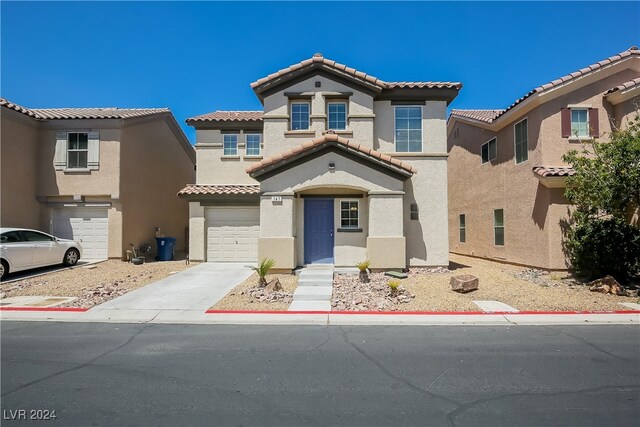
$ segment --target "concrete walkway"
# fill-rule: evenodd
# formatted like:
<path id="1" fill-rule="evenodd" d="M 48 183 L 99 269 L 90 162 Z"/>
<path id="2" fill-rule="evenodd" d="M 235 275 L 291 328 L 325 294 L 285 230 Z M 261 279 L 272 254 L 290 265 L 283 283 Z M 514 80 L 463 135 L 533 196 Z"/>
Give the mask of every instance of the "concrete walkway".
<path id="1" fill-rule="evenodd" d="M 152 310 L 158 313 L 167 310 L 194 311 L 202 313 L 221 299 L 233 288 L 248 278 L 253 272 L 250 266 L 243 264 L 204 263 L 183 271 L 92 308 L 87 314 L 102 315 L 115 311 L 135 311 Z"/>
<path id="2" fill-rule="evenodd" d="M 293 295 L 293 300 L 287 311 L 331 311 L 331 301 L 333 286 L 333 281 L 334 269 L 333 265 L 312 265 L 305 268 L 300 272 L 298 284 L 297 288 Z"/>

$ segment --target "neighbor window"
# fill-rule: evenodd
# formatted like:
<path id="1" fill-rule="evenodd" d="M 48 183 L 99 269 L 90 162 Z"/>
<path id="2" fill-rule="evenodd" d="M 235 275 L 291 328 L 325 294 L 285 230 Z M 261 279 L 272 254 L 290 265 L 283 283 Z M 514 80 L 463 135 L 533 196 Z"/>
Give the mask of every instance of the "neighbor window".
<path id="1" fill-rule="evenodd" d="M 571 108 L 571 136 L 584 137 L 589 137 L 588 109 L 579 109 Z"/>
<path id="2" fill-rule="evenodd" d="M 422 106 L 395 106 L 395 148 L 397 152 L 420 152 L 422 149 Z"/>
<path id="3" fill-rule="evenodd" d="M 504 246 L 504 214 L 503 209 L 494 209 L 494 244 L 498 246 Z"/>
<path id="4" fill-rule="evenodd" d="M 74 133 L 68 133 L 67 138 L 67 168 L 72 169 L 84 169 L 88 168 L 88 133 L 72 132 Z"/>
<path id="5" fill-rule="evenodd" d="M 515 158 L 516 163 L 521 163 L 528 160 L 528 141 L 527 118 L 518 123 L 514 127 L 514 136 Z"/>
<path id="6" fill-rule="evenodd" d="M 310 103 L 291 103 L 291 130 L 305 130 L 309 129 Z"/>
<path id="7" fill-rule="evenodd" d="M 494 138 L 482 145 L 481 150 L 481 155 L 483 164 L 495 159 L 497 155 L 497 142 L 496 138 Z"/>
<path id="8" fill-rule="evenodd" d="M 260 154 L 261 134 L 246 134 L 246 156 L 259 156 Z"/>
<path id="9" fill-rule="evenodd" d="M 466 218 L 465 214 L 460 214 L 459 217 L 459 241 L 462 243 L 466 242 Z"/>
<path id="10" fill-rule="evenodd" d="M 328 103 L 328 129 L 337 130 L 346 130 L 347 111 L 346 103 L 342 102 L 338 103 Z"/>
<path id="11" fill-rule="evenodd" d="M 236 156 L 238 153 L 237 149 L 238 141 L 238 134 L 224 134 L 223 151 L 223 156 Z"/>
<path id="12" fill-rule="evenodd" d="M 341 201 L 341 228 L 358 228 L 358 220 L 359 210 L 358 201 Z"/>

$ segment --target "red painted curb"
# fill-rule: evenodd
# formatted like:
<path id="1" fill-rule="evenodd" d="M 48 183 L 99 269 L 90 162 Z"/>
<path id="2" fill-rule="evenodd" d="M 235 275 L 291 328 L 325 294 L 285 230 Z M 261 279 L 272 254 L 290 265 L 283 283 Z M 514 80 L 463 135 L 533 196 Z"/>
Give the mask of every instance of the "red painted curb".
<path id="1" fill-rule="evenodd" d="M 56 312 L 85 312 L 90 310 L 86 308 L 70 307 L 0 307 L 0 311 L 33 311 Z"/>
<path id="2" fill-rule="evenodd" d="M 600 314 L 640 314 L 640 310 L 605 311 L 592 312 L 588 311 L 531 311 L 509 312 L 437 312 L 417 311 L 413 312 L 363 311 L 262 311 L 240 310 L 206 310 L 205 314 L 280 314 L 284 315 L 291 314 L 321 314 L 352 315 L 551 315 Z"/>

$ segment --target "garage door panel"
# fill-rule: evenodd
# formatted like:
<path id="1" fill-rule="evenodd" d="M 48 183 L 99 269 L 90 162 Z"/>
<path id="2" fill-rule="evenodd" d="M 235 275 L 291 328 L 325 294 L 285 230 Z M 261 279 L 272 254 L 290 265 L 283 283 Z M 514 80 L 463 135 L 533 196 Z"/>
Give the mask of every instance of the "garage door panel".
<path id="1" fill-rule="evenodd" d="M 75 207 L 73 208 L 59 208 L 53 210 L 53 234 L 61 238 L 76 240 L 81 242 L 83 253 L 83 258 L 88 259 L 106 259 L 108 254 L 108 213 L 106 208 L 89 208 Z"/>
<path id="2" fill-rule="evenodd" d="M 207 260 L 214 262 L 255 262 L 257 258 L 257 245 L 259 234 L 259 207 L 238 207 L 236 208 L 207 208 L 206 214 L 207 224 Z"/>

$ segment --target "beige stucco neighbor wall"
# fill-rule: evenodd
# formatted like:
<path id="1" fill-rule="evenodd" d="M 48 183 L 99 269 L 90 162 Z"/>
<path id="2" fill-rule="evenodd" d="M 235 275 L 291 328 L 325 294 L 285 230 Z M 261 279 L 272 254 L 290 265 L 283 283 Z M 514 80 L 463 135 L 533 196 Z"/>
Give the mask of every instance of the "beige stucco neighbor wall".
<path id="1" fill-rule="evenodd" d="M 7 227 L 32 228 L 36 229 L 40 228 L 40 206 L 36 198 L 37 176 L 37 154 L 39 146 L 37 122 L 33 119 L 16 112 L 1 107 L 0 118 L 0 140 L 1 195 L 0 226 Z"/>
<path id="2" fill-rule="evenodd" d="M 120 196 L 124 207 L 123 228 L 123 252 L 131 242 L 138 247 L 144 243 L 150 243 L 154 252 L 156 251 L 155 228 L 159 227 L 163 235 L 176 238 L 175 251 L 186 251 L 187 228 L 189 221 L 189 208 L 187 202 L 177 197 L 178 191 L 194 181 L 195 177 L 194 165 L 195 155 L 191 146 L 185 146 L 186 142 L 179 139 L 163 117 L 156 117 L 151 120 L 133 121 L 126 123 L 122 130 L 121 157 L 121 187 Z"/>
<path id="3" fill-rule="evenodd" d="M 638 76 L 636 71 L 624 70 L 617 73 L 610 73 L 602 79 L 542 104 L 523 115 L 511 117 L 509 123 L 496 132 L 488 130 L 457 120 L 448 135 L 450 155 L 448 165 L 449 193 L 449 230 L 450 250 L 454 252 L 548 269 L 566 269 L 568 265 L 562 246 L 561 220 L 566 219 L 569 206 L 563 195 L 564 189 L 550 189 L 541 184 L 532 172 L 534 166 L 563 166 L 562 157 L 569 150 L 581 148 L 580 142 L 562 138 L 560 109 L 569 105 L 582 105 L 598 108 L 600 135 L 606 134 L 611 130 L 609 118 L 615 116 L 614 108 L 603 100 L 603 93 L 608 89 Z M 526 118 L 528 123 L 528 161 L 515 165 L 514 148 L 514 124 Z M 505 246 L 496 246 L 494 242 L 493 209 L 504 209 Z M 497 159 L 481 164 L 481 145 L 497 136 Z M 461 243 L 459 239 L 459 214 L 466 214 L 466 243 Z"/>

